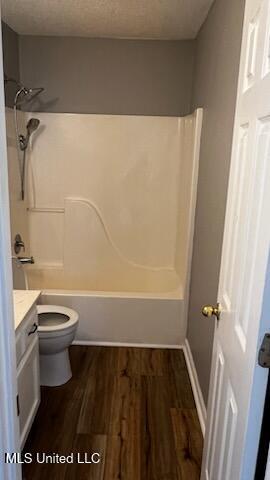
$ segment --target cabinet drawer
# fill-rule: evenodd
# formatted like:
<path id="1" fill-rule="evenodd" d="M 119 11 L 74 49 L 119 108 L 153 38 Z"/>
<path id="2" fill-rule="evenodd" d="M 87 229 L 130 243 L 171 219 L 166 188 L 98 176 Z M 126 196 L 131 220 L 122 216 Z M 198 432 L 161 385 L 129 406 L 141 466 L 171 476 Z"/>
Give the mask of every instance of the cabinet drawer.
<path id="1" fill-rule="evenodd" d="M 16 332 L 16 350 L 17 366 L 18 366 L 24 354 L 30 345 L 34 342 L 38 335 L 37 326 L 38 328 L 38 318 L 36 305 L 34 305 L 28 313 Z"/>

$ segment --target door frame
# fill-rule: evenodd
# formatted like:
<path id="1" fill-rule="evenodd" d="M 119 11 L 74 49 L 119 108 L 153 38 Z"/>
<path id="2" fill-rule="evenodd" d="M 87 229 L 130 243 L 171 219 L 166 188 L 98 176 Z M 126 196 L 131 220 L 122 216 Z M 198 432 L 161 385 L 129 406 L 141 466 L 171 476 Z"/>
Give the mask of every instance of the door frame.
<path id="1" fill-rule="evenodd" d="M 0 173 L 0 281 L 0 398 L 5 400 L 1 401 L 0 414 L 0 450 L 1 454 L 0 463 L 0 478 L 7 480 L 21 480 L 21 469 L 19 464 L 6 464 L 4 460 L 4 452 L 20 452 L 19 429 L 16 402 L 17 389 L 16 368 L 15 338 L 13 304 L 13 294 L 11 256 L 10 225 L 8 181 L 6 133 L 5 107 L 4 88 L 3 67 L 2 44 L 2 30 L 0 26 Z"/>
<path id="2" fill-rule="evenodd" d="M 256 360 L 253 378 L 253 385 L 251 395 L 248 419 L 243 465 L 242 474 L 243 478 L 247 478 L 255 473 L 259 445 L 264 409 L 269 369 L 266 368 L 262 368 Z M 270 332 L 270 254 L 269 252 L 268 262 L 265 280 L 262 307 L 257 345 L 257 359 L 259 354 L 259 350 L 265 334 Z M 264 478 L 270 480 L 270 455 L 269 457 L 269 466 Z"/>

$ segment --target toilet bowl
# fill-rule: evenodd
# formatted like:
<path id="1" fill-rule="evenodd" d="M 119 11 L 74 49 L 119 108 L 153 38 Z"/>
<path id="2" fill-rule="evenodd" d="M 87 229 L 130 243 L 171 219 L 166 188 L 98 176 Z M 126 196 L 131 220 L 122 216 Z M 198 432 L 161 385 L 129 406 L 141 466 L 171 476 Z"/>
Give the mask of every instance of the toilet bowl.
<path id="1" fill-rule="evenodd" d="M 46 305 L 38 305 L 38 328 L 40 356 L 40 384 L 46 386 L 58 386 L 67 382 L 72 376 L 68 349 L 74 338 L 78 323 L 78 314 L 73 310 L 62 306 Z"/>

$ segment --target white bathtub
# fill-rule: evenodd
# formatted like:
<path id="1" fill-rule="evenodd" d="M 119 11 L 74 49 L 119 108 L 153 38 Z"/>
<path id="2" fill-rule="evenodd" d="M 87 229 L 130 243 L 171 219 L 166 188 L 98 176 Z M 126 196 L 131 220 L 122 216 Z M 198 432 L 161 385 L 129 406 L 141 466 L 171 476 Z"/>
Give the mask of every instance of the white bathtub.
<path id="1" fill-rule="evenodd" d="M 44 290 L 41 297 L 41 303 L 48 304 L 62 305 L 75 309 L 79 314 L 79 325 L 74 343 L 85 344 L 148 346 L 163 346 L 175 348 L 184 343 L 186 328 L 186 324 L 184 316 L 184 304 L 183 295 L 180 288 L 170 293 L 149 294 L 141 293 L 75 291 L 65 290 Z"/>

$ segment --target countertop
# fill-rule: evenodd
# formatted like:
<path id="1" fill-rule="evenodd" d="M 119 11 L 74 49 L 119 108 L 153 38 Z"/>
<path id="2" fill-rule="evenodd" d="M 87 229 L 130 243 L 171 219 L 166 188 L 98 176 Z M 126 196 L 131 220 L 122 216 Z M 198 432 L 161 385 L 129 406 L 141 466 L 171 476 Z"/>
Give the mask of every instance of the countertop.
<path id="1" fill-rule="evenodd" d="M 14 318 L 15 330 L 16 330 L 27 314 L 38 299 L 42 291 L 36 290 L 13 290 L 14 308 Z"/>

